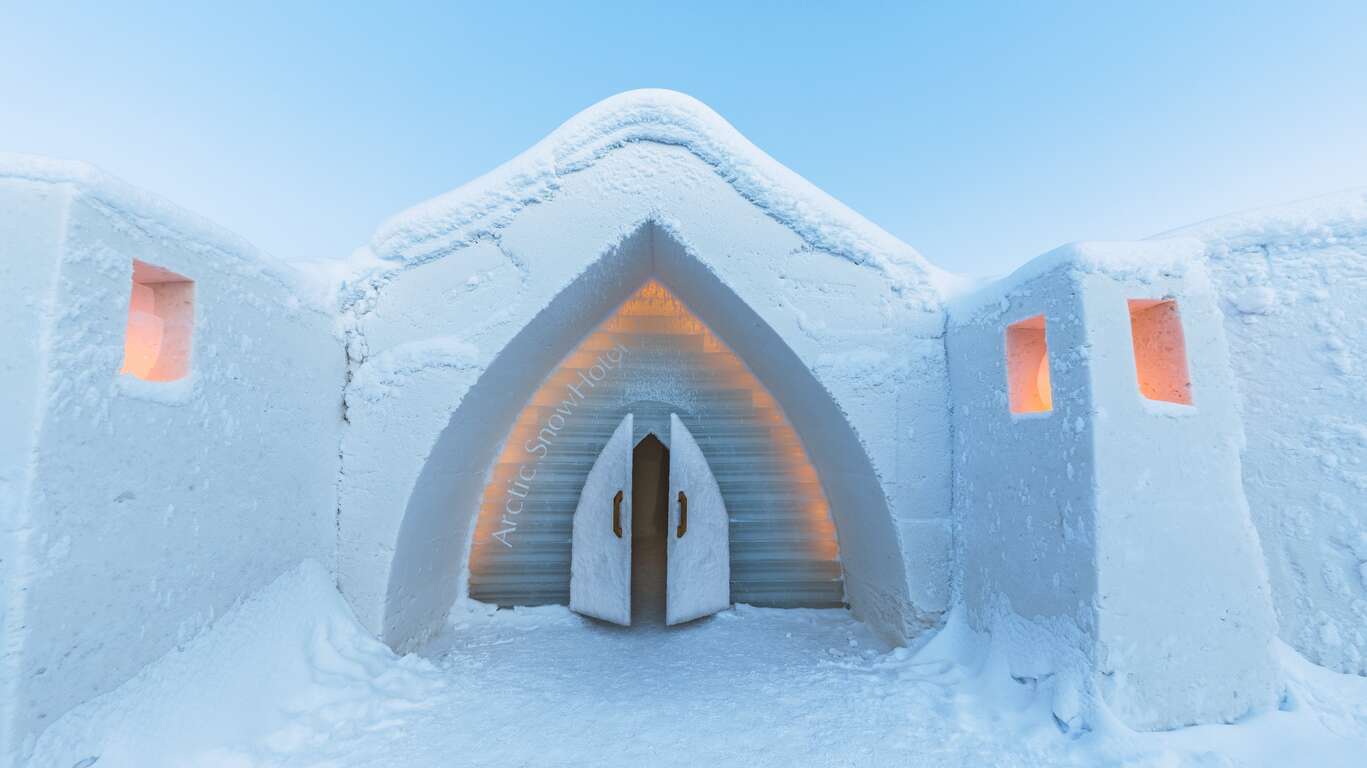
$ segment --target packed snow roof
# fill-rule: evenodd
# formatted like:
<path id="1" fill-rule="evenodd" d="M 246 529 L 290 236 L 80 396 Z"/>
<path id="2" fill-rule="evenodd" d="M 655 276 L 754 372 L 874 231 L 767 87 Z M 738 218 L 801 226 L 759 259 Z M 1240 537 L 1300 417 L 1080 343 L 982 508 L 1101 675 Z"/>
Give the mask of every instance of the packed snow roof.
<path id="1" fill-rule="evenodd" d="M 683 147 L 709 165 L 740 194 L 815 247 L 876 268 L 900 285 L 933 285 L 941 288 L 957 284 L 957 278 L 928 263 L 917 251 L 824 192 L 756 147 L 712 109 L 688 95 L 668 90 L 642 88 L 613 96 L 579 113 L 521 155 L 464 186 L 416 206 L 386 221 L 374 235 L 369 249 L 380 259 L 401 262 L 420 262 L 446 250 L 494 234 L 526 206 L 554 197 L 563 177 L 589 167 L 614 150 L 638 141 Z"/>
<path id="2" fill-rule="evenodd" d="M 980 283 L 975 290 L 962 292 L 953 297 L 956 311 L 965 315 L 1001 302 L 1013 289 L 1054 270 L 1065 268 L 1084 273 L 1096 272 L 1145 281 L 1184 273 L 1204 255 L 1233 252 L 1254 248 L 1268 248 L 1297 250 L 1367 240 L 1367 188 L 1357 188 L 1298 201 L 1230 214 L 1160 234 L 1143 241 L 1068 243 L 1033 259 L 999 280 Z"/>
<path id="3" fill-rule="evenodd" d="M 978 285 L 975 290 L 963 292 L 951 297 L 952 313 L 963 319 L 971 319 L 985 313 L 996 315 L 1007 308 L 1009 296 L 1026 284 L 1047 274 L 1061 270 L 1079 274 L 1102 274 L 1117 278 L 1147 283 L 1165 278 L 1185 275 L 1198 263 L 1205 246 L 1196 237 L 1174 237 L 1164 240 L 1138 241 L 1080 241 L 1061 246 L 1029 261 L 1005 277 Z"/>
<path id="4" fill-rule="evenodd" d="M 264 253 L 242 237 L 157 195 L 127 183 L 89 163 L 18 153 L 0 152 L 0 181 L 23 181 L 71 186 L 80 194 L 92 200 L 121 223 L 151 238 L 184 241 L 220 268 L 242 275 L 259 274 L 285 285 L 293 295 L 319 309 L 331 310 L 335 303 L 330 290 L 310 279 L 291 264 Z"/>
<path id="5" fill-rule="evenodd" d="M 1203 241 L 1213 248 L 1232 251 L 1261 246 L 1296 248 L 1322 246 L 1341 242 L 1367 240 L 1367 187 L 1351 189 L 1288 203 L 1225 215 L 1157 235 L 1154 239 L 1189 237 Z"/>

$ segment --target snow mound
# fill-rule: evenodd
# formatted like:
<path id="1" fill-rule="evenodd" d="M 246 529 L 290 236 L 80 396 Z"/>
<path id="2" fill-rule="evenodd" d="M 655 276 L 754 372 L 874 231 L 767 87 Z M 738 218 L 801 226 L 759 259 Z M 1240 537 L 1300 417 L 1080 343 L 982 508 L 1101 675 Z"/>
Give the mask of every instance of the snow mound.
<path id="1" fill-rule="evenodd" d="M 397 658 L 358 624 L 323 566 L 307 560 L 223 616 L 208 631 L 144 669 L 126 684 L 67 713 L 39 737 L 31 768 L 70 768 L 75 765 L 109 768 L 236 767 L 278 763 L 293 754 L 310 752 L 337 738 L 401 725 L 406 715 L 425 706 L 444 685 L 433 676 L 433 666 L 415 657 Z"/>
<path id="2" fill-rule="evenodd" d="M 640 141 L 683 147 L 716 169 L 739 193 L 814 246 L 860 263 L 873 265 L 901 284 L 954 285 L 958 279 L 928 263 L 919 253 L 764 153 L 715 112 L 694 98 L 670 90 L 642 89 L 615 95 L 579 113 L 526 152 L 493 171 L 453 191 L 411 208 L 385 222 L 373 237 L 370 248 L 382 259 L 404 262 L 425 260 L 438 252 L 494 234 L 526 206 L 554 197 L 562 177 L 589 167 L 613 150 Z"/>

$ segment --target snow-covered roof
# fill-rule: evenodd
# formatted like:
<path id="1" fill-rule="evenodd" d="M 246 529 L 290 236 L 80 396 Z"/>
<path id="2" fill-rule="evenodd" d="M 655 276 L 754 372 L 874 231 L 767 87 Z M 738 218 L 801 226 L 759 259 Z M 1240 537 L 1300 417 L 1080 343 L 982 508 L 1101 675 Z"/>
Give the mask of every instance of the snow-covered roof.
<path id="1" fill-rule="evenodd" d="M 1249 210 L 1218 217 L 1154 236 L 1155 240 L 1185 237 L 1197 239 L 1216 249 L 1234 251 L 1263 246 L 1294 248 L 1321 246 L 1340 242 L 1367 239 L 1367 188 L 1355 188 L 1280 205 Z"/>
<path id="2" fill-rule="evenodd" d="M 332 285 L 323 286 L 300 272 L 290 263 L 268 256 L 242 237 L 157 195 L 127 183 L 89 163 L 20 153 L 0 152 L 0 181 L 8 180 L 70 185 L 80 193 L 100 203 L 103 208 L 123 222 L 150 237 L 176 240 L 192 244 L 221 267 L 228 265 L 238 273 L 265 275 L 288 286 L 294 295 L 321 309 L 329 309 L 336 303 L 331 294 Z"/>
<path id="3" fill-rule="evenodd" d="M 1357 188 L 1298 201 L 1225 215 L 1157 235 L 1142 241 L 1069 243 L 1033 259 L 1003 278 L 985 281 L 952 297 L 954 312 L 963 316 L 1000 302 L 1012 290 L 1048 272 L 1064 267 L 1086 273 L 1097 272 L 1142 282 L 1183 273 L 1204 255 L 1258 248 L 1294 250 L 1367 240 L 1367 188 Z"/>
<path id="4" fill-rule="evenodd" d="M 0 152 L 0 179 L 71 185 L 109 205 L 127 218 L 164 230 L 173 230 L 178 236 L 196 239 L 208 239 L 237 251 L 261 255 L 249 242 L 237 235 L 148 191 L 137 188 L 84 161 L 65 160 L 29 154 Z"/>
<path id="5" fill-rule="evenodd" d="M 576 115 L 524 153 L 487 174 L 455 190 L 418 205 L 384 222 L 371 241 L 370 249 L 379 259 L 401 262 L 422 261 L 441 251 L 493 234 L 529 204 L 554 197 L 561 178 L 591 166 L 613 150 L 635 142 L 652 142 L 685 148 L 712 167 L 745 198 L 802 237 L 809 245 L 879 269 L 900 284 L 954 285 L 956 277 L 930 264 L 916 251 L 764 153 L 713 110 L 690 96 L 667 89 L 632 90 L 606 99 Z"/>
<path id="6" fill-rule="evenodd" d="M 1187 274 L 1203 255 L 1203 244 L 1195 238 L 1176 236 L 1168 239 L 1144 241 L 1082 241 L 1066 244 L 1033 259 L 1003 278 L 984 282 L 973 289 L 953 296 L 950 303 L 951 315 L 967 321 L 984 312 L 999 312 L 1006 309 L 1010 295 L 1032 281 L 1053 272 L 1064 270 L 1078 274 L 1098 274 L 1120 279 L 1145 283 Z"/>

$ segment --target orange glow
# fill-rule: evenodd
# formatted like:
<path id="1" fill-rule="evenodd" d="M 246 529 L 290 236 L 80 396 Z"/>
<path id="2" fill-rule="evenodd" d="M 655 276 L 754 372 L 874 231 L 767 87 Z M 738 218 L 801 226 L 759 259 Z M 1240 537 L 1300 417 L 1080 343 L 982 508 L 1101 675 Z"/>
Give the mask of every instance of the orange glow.
<path id="1" fill-rule="evenodd" d="M 1036 387 L 1039 399 L 1044 410 L 1052 410 L 1052 401 L 1051 384 L 1048 358 L 1047 354 L 1041 355 L 1036 378 Z"/>
<path id="2" fill-rule="evenodd" d="M 134 310 L 130 311 L 125 342 L 123 373 L 129 373 L 141 379 L 150 379 L 160 352 L 164 325 L 161 319 L 153 314 Z"/>
<path id="3" fill-rule="evenodd" d="M 699 336 L 713 374 L 728 385 L 748 391 L 759 418 L 784 461 L 784 481 L 798 493 L 810 495 L 801 508 L 802 525 L 807 529 L 806 548 L 819 559 L 834 560 L 838 554 L 836 531 L 819 477 L 793 427 L 789 424 L 778 402 L 767 392 L 738 356 L 661 283 L 650 279 L 563 359 L 555 371 L 541 385 L 516 419 L 484 492 L 470 555 L 471 573 L 478 573 L 494 547 L 502 546 L 491 536 L 502 524 L 502 498 L 512 472 L 527 456 L 522 446 L 535 439 L 541 427 L 537 407 L 553 406 L 563 401 L 567 384 L 578 380 L 578 370 L 592 364 L 603 350 L 613 349 L 620 333 L 637 332 Z"/>
<path id="4" fill-rule="evenodd" d="M 1141 395 L 1149 399 L 1188 405 L 1192 404 L 1191 385 L 1188 369 L 1183 331 L 1176 300 L 1128 300 L 1138 385 Z"/>
<path id="5" fill-rule="evenodd" d="M 188 372 L 193 315 L 193 283 L 169 271 L 135 260 L 125 336 L 123 365 L 119 371 L 145 380 L 166 381 L 180 378 Z"/>
<path id="6" fill-rule="evenodd" d="M 1052 390 L 1045 319 L 1042 314 L 1009 325 L 1006 332 L 1006 363 L 1009 407 L 1012 413 L 1048 412 L 1052 410 Z"/>
<path id="7" fill-rule="evenodd" d="M 155 313 L 154 293 L 152 287 L 134 282 L 133 286 L 125 341 L 124 362 L 121 372 L 128 373 L 143 379 L 149 378 L 159 356 L 164 327 L 163 321 Z"/>

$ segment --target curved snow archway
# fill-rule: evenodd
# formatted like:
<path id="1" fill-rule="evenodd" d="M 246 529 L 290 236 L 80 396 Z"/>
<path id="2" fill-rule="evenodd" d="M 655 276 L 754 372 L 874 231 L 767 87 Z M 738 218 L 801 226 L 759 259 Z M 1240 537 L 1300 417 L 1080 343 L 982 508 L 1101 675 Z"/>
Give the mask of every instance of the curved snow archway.
<path id="1" fill-rule="evenodd" d="M 465 588 L 463 580 L 474 524 L 489 472 L 521 408 L 566 354 L 635 290 L 653 276 L 670 289 L 741 358 L 788 415 L 827 491 L 840 542 L 847 598 L 856 614 L 873 620 L 875 627 L 888 634 L 901 634 L 897 612 L 908 602 L 906 575 L 898 531 L 876 473 L 856 433 L 826 389 L 785 341 L 737 294 L 663 228 L 651 222 L 641 226 L 585 269 L 514 335 L 471 386 L 438 437 L 414 485 L 398 531 L 384 601 L 381 637 L 392 646 L 404 648 L 436 628 Z"/>
<path id="2" fill-rule="evenodd" d="M 634 421 L 633 445 L 651 435 L 671 449 L 673 415 L 682 420 L 716 480 L 728 515 L 729 589 L 731 602 L 773 607 L 841 607 L 845 601 L 836 532 L 820 477 L 781 406 L 763 387 L 740 358 L 662 284 L 652 278 L 576 346 L 522 409 L 493 469 L 484 494 L 469 558 L 469 595 L 474 600 L 506 606 L 570 603 L 573 524 L 586 482 L 618 424 L 630 413 Z M 653 475 L 642 466 L 635 487 Z"/>

